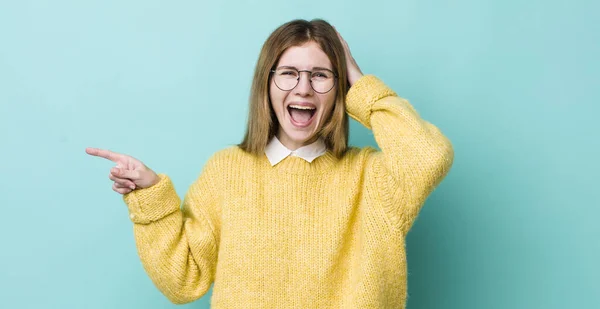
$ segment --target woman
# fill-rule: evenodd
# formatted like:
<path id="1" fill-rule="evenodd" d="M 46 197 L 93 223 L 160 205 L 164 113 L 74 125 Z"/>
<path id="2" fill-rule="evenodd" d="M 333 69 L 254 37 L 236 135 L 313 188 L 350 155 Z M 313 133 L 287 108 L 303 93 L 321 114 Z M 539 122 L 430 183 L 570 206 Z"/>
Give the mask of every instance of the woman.
<path id="1" fill-rule="evenodd" d="M 447 173 L 453 161 L 453 150 L 450 143 L 435 126 L 421 119 L 411 105 L 374 76 L 364 76 L 351 55 L 346 43 L 332 26 L 322 20 L 294 20 L 281 26 L 272 33 L 263 46 L 256 66 L 252 87 L 248 128 L 242 144 L 219 151 L 212 156 L 181 202 L 168 176 L 154 172 L 133 157 L 104 150 L 88 148 L 87 153 L 114 161 L 117 165 L 110 173 L 114 191 L 122 194 L 129 209 L 139 254 L 146 271 L 157 287 L 174 303 L 186 303 L 202 297 L 213 283 L 212 308 L 404 308 L 406 299 L 407 281 L 405 237 L 428 195 Z M 373 132 L 381 150 L 348 147 L 348 114 Z"/>

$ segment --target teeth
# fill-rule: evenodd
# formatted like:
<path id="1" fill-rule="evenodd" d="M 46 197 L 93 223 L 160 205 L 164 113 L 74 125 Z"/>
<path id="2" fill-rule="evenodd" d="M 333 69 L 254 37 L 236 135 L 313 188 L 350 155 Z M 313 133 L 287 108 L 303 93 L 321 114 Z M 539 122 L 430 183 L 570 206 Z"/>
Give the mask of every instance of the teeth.
<path id="1" fill-rule="evenodd" d="M 308 106 L 294 105 L 290 105 L 289 107 L 298 109 L 307 110 L 312 110 L 316 109 L 316 108 Z"/>

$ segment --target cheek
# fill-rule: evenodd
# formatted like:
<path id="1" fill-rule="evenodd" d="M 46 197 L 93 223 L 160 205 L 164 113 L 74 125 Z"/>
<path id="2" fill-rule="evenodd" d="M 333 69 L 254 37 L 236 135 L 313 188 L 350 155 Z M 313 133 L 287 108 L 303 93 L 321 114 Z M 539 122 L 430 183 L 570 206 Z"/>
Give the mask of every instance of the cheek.
<path id="1" fill-rule="evenodd" d="M 323 117 L 326 118 L 331 112 L 335 103 L 336 94 L 334 92 L 333 94 L 329 93 L 324 95 L 323 94 L 320 98 L 321 102 L 322 102 L 324 107 L 325 107 L 325 112 L 323 113 Z"/>
<path id="2" fill-rule="evenodd" d="M 277 113 L 281 112 L 283 104 L 283 99 L 284 101 L 285 97 L 284 93 L 278 89 L 275 86 L 272 81 L 271 84 L 269 88 L 269 97 L 271 104 L 273 108 L 276 112 Z"/>

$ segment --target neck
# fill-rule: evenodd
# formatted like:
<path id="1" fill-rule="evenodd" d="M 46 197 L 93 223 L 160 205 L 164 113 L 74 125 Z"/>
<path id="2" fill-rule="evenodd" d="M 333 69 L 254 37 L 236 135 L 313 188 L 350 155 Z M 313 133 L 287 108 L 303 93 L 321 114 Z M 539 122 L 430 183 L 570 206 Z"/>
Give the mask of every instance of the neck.
<path id="1" fill-rule="evenodd" d="M 275 172 L 281 172 L 298 175 L 315 175 L 327 173 L 330 173 L 332 169 L 339 160 L 329 150 L 326 153 L 320 156 L 310 163 L 299 157 L 291 156 L 280 162 L 276 165 L 272 167 L 266 156 L 263 156 L 264 166 Z"/>
<path id="2" fill-rule="evenodd" d="M 281 134 L 278 134 L 277 137 L 280 142 L 287 148 L 293 151 L 304 146 L 309 145 L 315 142 L 320 137 L 317 135 L 313 136 L 312 138 L 303 142 L 298 142 L 284 138 L 283 139 Z"/>

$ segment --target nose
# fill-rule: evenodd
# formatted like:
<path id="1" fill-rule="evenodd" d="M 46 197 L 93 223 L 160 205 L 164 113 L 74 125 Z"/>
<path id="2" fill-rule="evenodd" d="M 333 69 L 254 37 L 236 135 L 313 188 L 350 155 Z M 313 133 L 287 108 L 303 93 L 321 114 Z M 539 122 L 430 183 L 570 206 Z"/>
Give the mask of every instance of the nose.
<path id="1" fill-rule="evenodd" d="M 311 94 L 312 94 L 313 89 L 310 83 L 310 72 L 300 72 L 299 76 L 299 80 L 297 85 L 294 90 L 298 95 L 303 96 L 307 96 Z M 306 73 L 307 74 L 302 74 L 302 73 Z"/>

